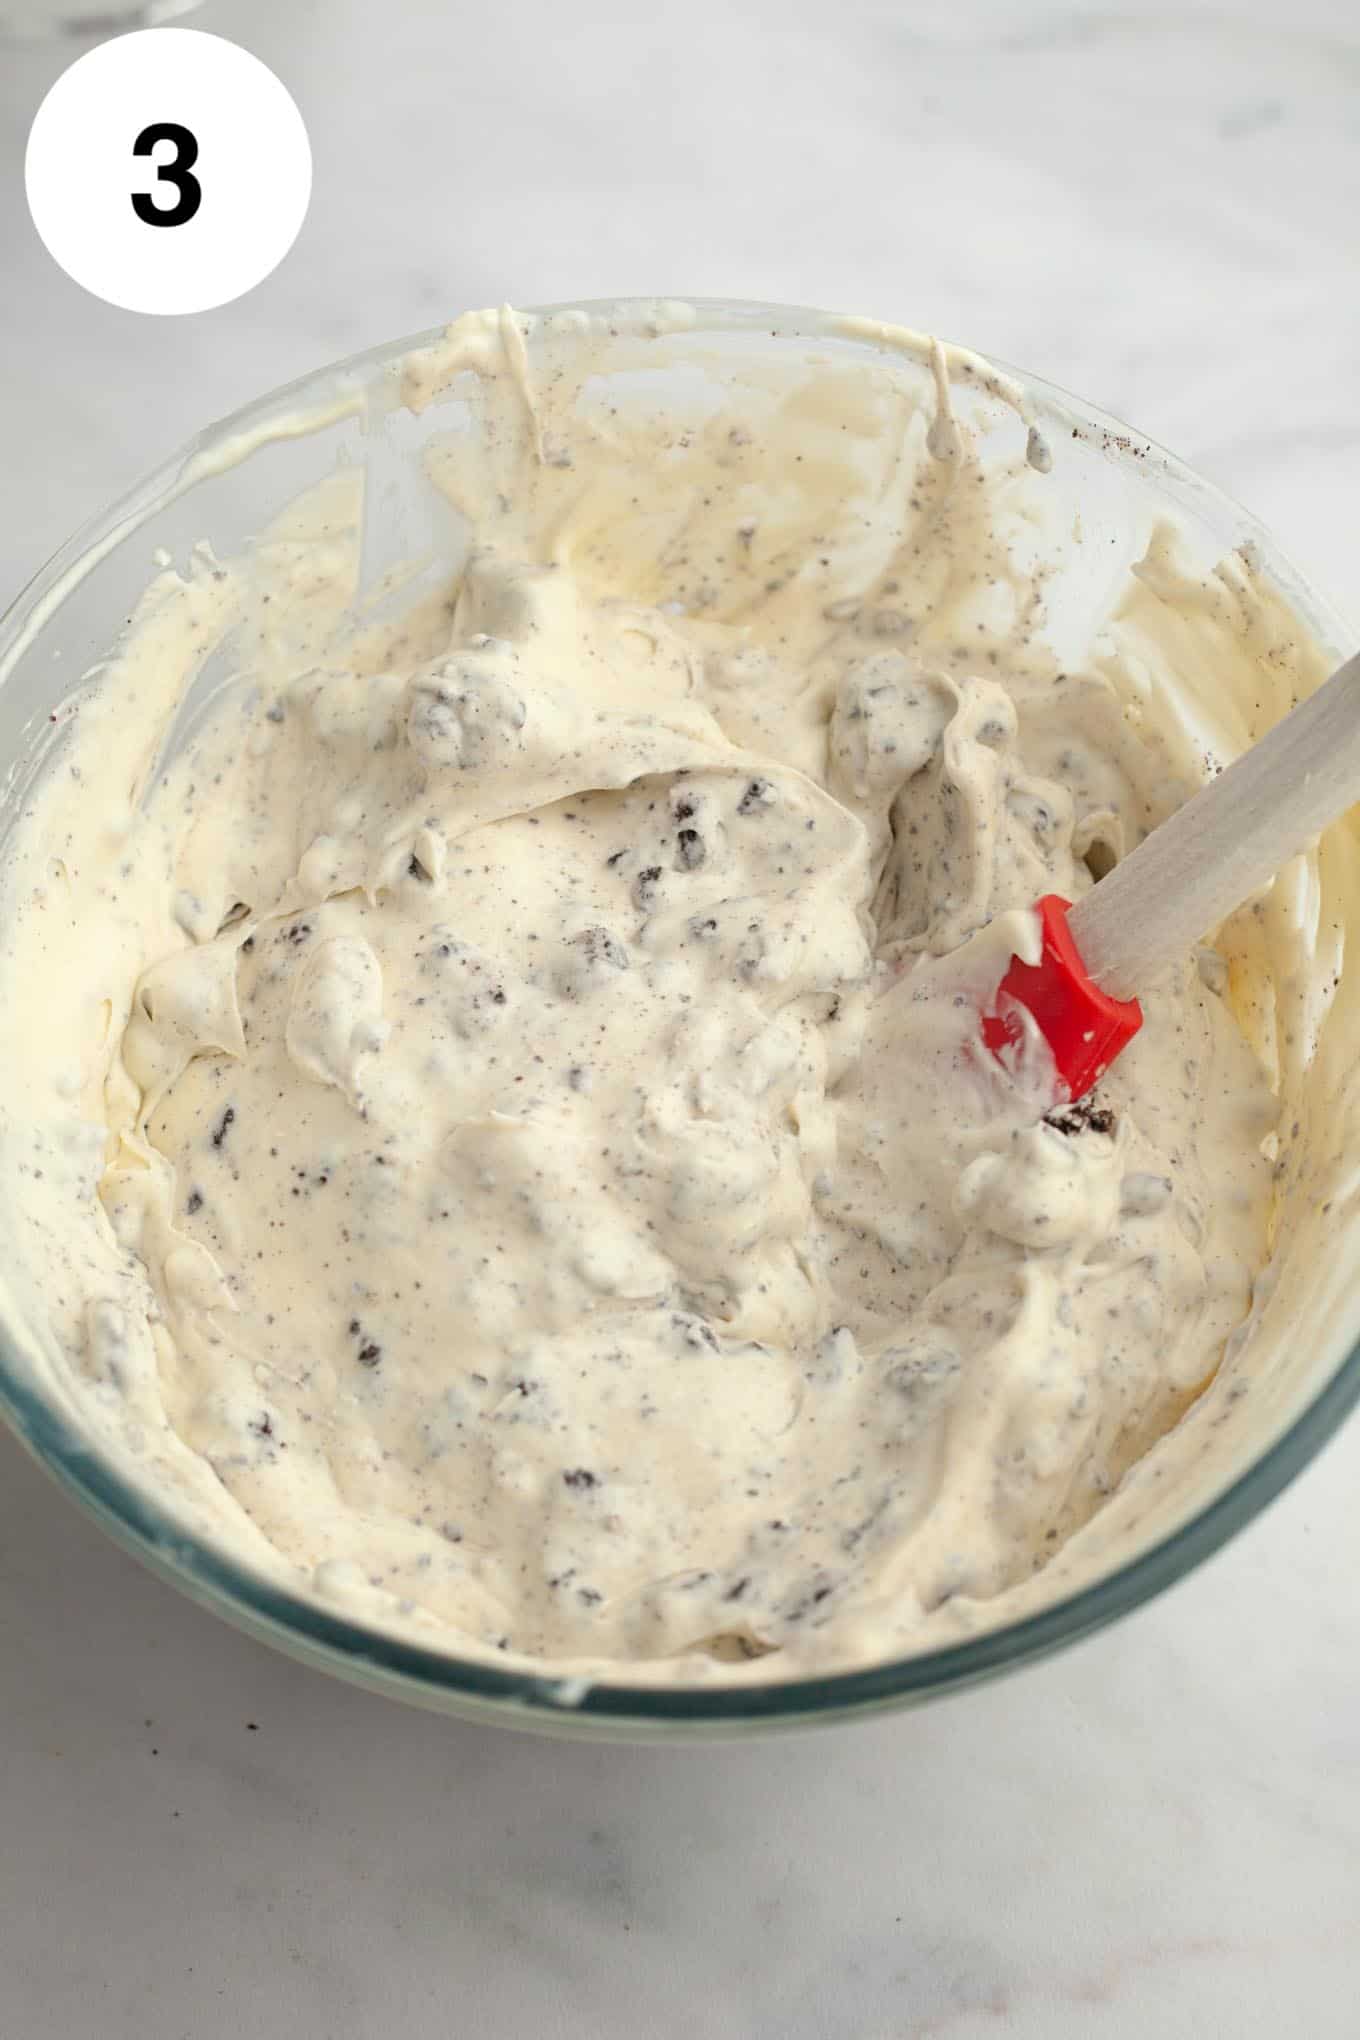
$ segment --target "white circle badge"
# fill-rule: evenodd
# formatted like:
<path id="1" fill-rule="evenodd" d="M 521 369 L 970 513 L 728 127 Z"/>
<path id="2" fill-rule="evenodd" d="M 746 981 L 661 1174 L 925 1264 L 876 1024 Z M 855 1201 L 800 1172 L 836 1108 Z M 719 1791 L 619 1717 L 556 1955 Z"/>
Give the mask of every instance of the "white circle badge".
<path id="1" fill-rule="evenodd" d="M 312 167 L 307 132 L 292 96 L 264 63 L 229 40 L 201 31 L 161 28 L 122 35 L 84 54 L 63 73 L 43 100 L 30 130 L 25 169 L 28 203 L 36 229 L 50 254 L 75 283 L 117 307 L 149 314 L 194 314 L 230 302 L 260 283 L 286 255 L 302 224 L 310 199 Z"/>

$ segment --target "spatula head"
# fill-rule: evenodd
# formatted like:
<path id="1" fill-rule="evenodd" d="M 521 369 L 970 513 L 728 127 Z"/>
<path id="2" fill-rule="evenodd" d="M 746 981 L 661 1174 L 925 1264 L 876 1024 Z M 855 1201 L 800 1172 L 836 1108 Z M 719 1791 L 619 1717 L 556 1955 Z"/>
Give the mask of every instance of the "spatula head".
<path id="1" fill-rule="evenodd" d="M 984 1042 L 997 1056 L 1020 1039 L 1023 1025 L 1016 1007 L 1028 1010 L 1052 1051 L 1060 1084 L 1067 1099 L 1075 1101 L 1091 1089 L 1141 1026 L 1143 1017 L 1139 1002 L 1116 1000 L 1100 990 L 1089 977 L 1066 922 L 1071 904 L 1055 894 L 1037 901 L 1043 948 L 1037 965 L 1013 957 L 981 1026 Z"/>

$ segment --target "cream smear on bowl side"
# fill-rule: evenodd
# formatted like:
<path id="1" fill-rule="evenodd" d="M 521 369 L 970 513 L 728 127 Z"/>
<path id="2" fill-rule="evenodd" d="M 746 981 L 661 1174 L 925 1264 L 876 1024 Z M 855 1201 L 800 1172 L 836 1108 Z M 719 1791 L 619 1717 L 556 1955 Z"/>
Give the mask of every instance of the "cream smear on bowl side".
<path id="1" fill-rule="evenodd" d="M 74 717 L 16 839 L 6 896 L 3 1123 L 0 1180 L 18 1256 L 13 1297 L 74 1420 L 203 1533 L 289 1584 L 447 1648 L 603 1675 L 682 1680 L 793 1676 L 913 1652 L 1044 1604 L 1097 1572 L 1214 1471 L 1231 1407 L 1300 1320 L 1298 1257 L 1278 1254 L 1280 1217 L 1315 1225 L 1326 1143 L 1299 1134 L 1309 1084 L 1337 1074 L 1339 954 L 1310 857 L 1206 949 L 1146 989 L 1146 1027 L 1084 1108 L 1053 1115 L 1042 1066 L 1004 1075 L 976 1048 L 976 988 L 1027 935 L 1026 908 L 1045 890 L 1076 896 L 1204 771 L 1196 717 L 1233 704 L 1240 744 L 1322 677 L 1322 659 L 1246 559 L 1194 577 L 1160 529 L 1086 660 L 1060 667 L 1044 632 L 1053 547 L 1042 495 L 1053 457 L 1016 387 L 971 355 L 853 322 L 881 356 L 756 348 L 706 390 L 695 350 L 685 419 L 647 381 L 688 321 L 675 306 L 637 335 L 583 315 L 472 314 L 405 367 L 403 402 L 453 406 L 430 471 L 471 532 L 464 565 L 410 609 L 357 604 L 361 482 L 343 473 L 286 512 L 246 557 L 162 572 Z M 1015 410 L 1022 441 L 1009 464 L 984 466 L 956 387 Z M 183 698 L 225 644 L 233 676 L 184 729 Z M 1322 849 L 1349 886 L 1355 841 L 1342 829 Z M 1204 702 L 1176 685 L 1183 668 L 1206 671 Z"/>

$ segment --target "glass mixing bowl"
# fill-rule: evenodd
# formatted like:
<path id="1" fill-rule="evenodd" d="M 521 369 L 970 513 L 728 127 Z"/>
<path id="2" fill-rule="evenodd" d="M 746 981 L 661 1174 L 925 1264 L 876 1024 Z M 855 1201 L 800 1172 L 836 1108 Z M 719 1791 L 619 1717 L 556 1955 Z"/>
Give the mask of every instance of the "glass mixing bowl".
<path id="1" fill-rule="evenodd" d="M 15 1432 L 56 1481 L 118 1541 L 180 1590 L 253 1635 L 329 1672 L 424 1707 L 544 1732 L 630 1739 L 670 1739 L 840 1719 L 912 1704 L 958 1689 L 1039 1657 L 1116 1619 L 1185 1574 L 1253 1518 L 1301 1470 L 1360 1397 L 1360 1348 L 1341 1342 L 1303 1354 L 1296 1383 L 1250 1456 L 1188 1501 L 1181 1520 L 1088 1585 L 1023 1618 L 912 1657 L 848 1672 L 743 1685 L 661 1688 L 620 1679 L 592 1685 L 509 1669 L 402 1641 L 264 1579 L 223 1549 L 186 1534 L 159 1500 L 98 1454 L 28 1372 L 12 1330 L 0 1322 L 0 1406 Z M 341 465 L 360 467 L 365 481 L 363 584 L 372 590 L 401 562 L 425 556 L 446 568 L 458 543 L 445 503 L 428 484 L 421 453 L 446 424 L 437 405 L 416 418 L 398 401 L 402 360 L 439 338 L 433 331 L 372 349 L 274 393 L 210 429 L 69 542 L 0 621 L 0 849 L 32 774 L 42 770 L 53 713 L 114 644 L 159 559 L 184 560 L 205 539 L 219 556 L 241 552 L 284 506 Z M 1017 379 L 1045 436 L 1059 453 L 1051 483 L 1070 498 L 1069 606 L 1090 612 L 1108 599 L 1160 514 L 1174 513 L 1208 564 L 1251 541 L 1265 570 L 1325 648 L 1339 653 L 1343 631 L 1252 519 L 1178 461 L 1119 423 L 1030 375 Z M 686 344 L 704 349 L 707 375 L 737 374 L 752 348 L 874 353 L 881 341 L 813 311 L 756 304 L 693 304 Z M 674 315 L 656 303 L 578 308 L 636 336 Z M 1017 424 L 977 390 L 965 394 L 989 432 L 1014 434 Z M 681 379 L 670 396 L 680 408 L 694 396 Z"/>

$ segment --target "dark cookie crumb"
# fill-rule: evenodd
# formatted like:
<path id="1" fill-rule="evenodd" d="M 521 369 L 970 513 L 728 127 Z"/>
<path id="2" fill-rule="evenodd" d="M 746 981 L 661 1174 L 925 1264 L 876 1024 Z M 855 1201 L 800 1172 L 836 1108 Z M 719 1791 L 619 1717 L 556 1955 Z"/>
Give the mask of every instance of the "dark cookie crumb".
<path id="1" fill-rule="evenodd" d="M 1084 1131 L 1090 1131 L 1101 1135 L 1112 1136 L 1117 1128 L 1116 1116 L 1111 1109 L 1096 1105 L 1089 1096 L 1071 1104 L 1057 1108 L 1045 1115 L 1045 1123 L 1064 1134 L 1074 1136 Z"/>
<path id="2" fill-rule="evenodd" d="M 791 1625 L 803 1621 L 812 1610 L 829 1598 L 834 1589 L 835 1581 L 824 1578 L 810 1583 L 787 1602 L 783 1611 L 785 1619 Z"/>
<path id="3" fill-rule="evenodd" d="M 591 925 L 572 938 L 573 945 L 582 949 L 588 965 L 604 965 L 621 971 L 629 969 L 629 957 L 624 945 L 603 925 Z"/>
<path id="4" fill-rule="evenodd" d="M 636 905 L 644 912 L 650 912 L 656 903 L 661 873 L 661 866 L 650 866 L 640 872 L 634 882 L 633 895 Z"/>
<path id="5" fill-rule="evenodd" d="M 234 1107 L 228 1105 L 225 1109 L 220 1120 L 211 1135 L 212 1145 L 218 1149 L 222 1147 L 228 1132 L 235 1119 Z"/>
<path id="6" fill-rule="evenodd" d="M 737 804 L 737 813 L 742 816 L 748 816 L 761 812 L 776 800 L 775 787 L 766 779 L 756 778 L 749 783 Z"/>
<path id="7" fill-rule="evenodd" d="M 577 1490 L 588 1490 L 598 1485 L 598 1477 L 586 1468 L 577 1468 L 563 1472 L 564 1483 L 570 1488 Z"/>

